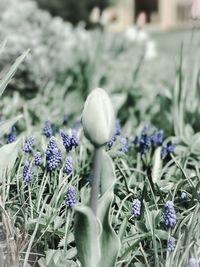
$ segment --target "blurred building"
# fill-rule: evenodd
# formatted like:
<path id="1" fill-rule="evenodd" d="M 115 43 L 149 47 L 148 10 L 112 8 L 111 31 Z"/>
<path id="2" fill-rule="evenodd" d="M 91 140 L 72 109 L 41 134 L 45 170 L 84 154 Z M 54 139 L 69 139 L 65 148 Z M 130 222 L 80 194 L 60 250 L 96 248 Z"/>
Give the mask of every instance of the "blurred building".
<path id="1" fill-rule="evenodd" d="M 192 0 L 117 0 L 116 7 L 115 6 L 116 15 L 117 19 L 109 26 L 114 30 L 122 30 L 136 23 L 137 16 L 143 11 L 146 15 L 147 22 L 146 26 L 147 28 L 156 29 L 168 29 L 173 28 L 190 26 L 192 24 L 191 11 L 192 4 Z"/>

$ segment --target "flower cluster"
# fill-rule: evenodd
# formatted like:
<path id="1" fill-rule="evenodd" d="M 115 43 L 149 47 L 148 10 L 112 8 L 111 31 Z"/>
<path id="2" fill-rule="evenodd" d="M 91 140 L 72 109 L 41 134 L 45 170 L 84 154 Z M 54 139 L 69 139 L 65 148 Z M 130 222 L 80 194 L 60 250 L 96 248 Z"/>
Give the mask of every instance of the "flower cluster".
<path id="1" fill-rule="evenodd" d="M 43 131 L 45 136 L 49 138 L 52 136 L 53 136 L 54 132 L 53 134 L 53 125 L 51 121 L 49 120 L 48 119 L 45 123 L 45 125 Z"/>
<path id="2" fill-rule="evenodd" d="M 69 186 L 67 191 L 66 198 L 65 202 L 67 207 L 69 208 L 73 208 L 74 207 L 76 203 L 75 188 L 73 186 Z"/>
<path id="3" fill-rule="evenodd" d="M 171 252 L 175 249 L 176 243 L 176 239 L 174 237 L 170 236 L 167 246 L 167 250 L 170 252 Z"/>
<path id="4" fill-rule="evenodd" d="M 78 135 L 77 130 L 73 130 L 72 136 L 70 136 L 70 134 L 66 131 L 61 130 L 60 134 L 63 142 L 63 144 L 67 152 L 69 152 L 73 147 L 77 147 L 79 144 L 78 139 Z"/>
<path id="5" fill-rule="evenodd" d="M 34 141 L 34 137 L 32 136 L 28 138 L 25 142 L 23 148 L 24 152 L 28 153 L 32 152 L 32 148 Z"/>
<path id="6" fill-rule="evenodd" d="M 36 152 L 34 156 L 35 166 L 41 166 L 42 164 L 42 160 L 41 153 L 40 152 Z"/>
<path id="7" fill-rule="evenodd" d="M 72 172 L 73 168 L 73 166 L 72 157 L 68 157 L 66 160 L 65 166 L 63 172 L 66 174 L 70 174 Z"/>
<path id="8" fill-rule="evenodd" d="M 134 199 L 132 203 L 132 215 L 136 218 L 140 216 L 141 205 L 141 201 L 138 199 Z"/>
<path id="9" fill-rule="evenodd" d="M 24 180 L 26 183 L 30 183 L 32 180 L 33 176 L 33 172 L 31 168 L 30 163 L 27 161 L 26 160 L 23 164 L 23 176 Z"/>
<path id="10" fill-rule="evenodd" d="M 167 145 L 163 144 L 164 136 L 164 131 L 161 129 L 154 129 L 153 133 L 148 135 L 149 127 L 147 124 L 145 124 L 141 132 L 140 136 L 138 136 L 136 135 L 133 141 L 134 145 L 136 146 L 138 151 L 141 155 L 145 154 L 151 147 L 160 146 L 162 145 L 161 156 L 162 159 L 166 157 L 168 154 L 173 152 L 175 147 L 175 144 L 173 144 Z"/>
<path id="11" fill-rule="evenodd" d="M 12 142 L 16 141 L 16 129 L 14 125 L 11 129 L 11 130 L 7 137 L 6 144 L 12 143 Z"/>
<path id="12" fill-rule="evenodd" d="M 163 219 L 164 220 L 164 224 L 169 228 L 174 227 L 176 223 L 176 215 L 173 202 L 171 201 L 167 201 L 165 204 L 165 211 Z"/>
<path id="13" fill-rule="evenodd" d="M 151 136 L 148 136 L 148 125 L 145 125 L 141 133 L 140 137 L 136 136 L 134 139 L 133 143 L 137 146 L 138 150 L 138 151 L 141 155 L 145 154 L 146 150 L 147 152 L 151 146 Z"/>
<path id="14" fill-rule="evenodd" d="M 55 137 L 52 136 L 50 140 L 47 148 L 46 153 L 47 166 L 49 171 L 54 171 L 59 165 L 62 159 L 61 154 L 61 152 L 57 144 Z"/>

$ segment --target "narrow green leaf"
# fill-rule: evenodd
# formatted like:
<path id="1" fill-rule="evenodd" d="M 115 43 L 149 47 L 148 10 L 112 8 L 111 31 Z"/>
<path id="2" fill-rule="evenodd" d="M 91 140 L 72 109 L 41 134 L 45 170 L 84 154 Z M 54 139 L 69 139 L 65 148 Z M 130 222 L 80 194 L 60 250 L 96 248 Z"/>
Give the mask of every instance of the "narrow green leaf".
<path id="1" fill-rule="evenodd" d="M 1 184 L 4 174 L 5 171 L 9 173 L 13 167 L 15 162 L 17 158 L 18 152 L 18 142 L 15 142 L 4 146 L 0 148 L 0 182 Z"/>
<path id="2" fill-rule="evenodd" d="M 0 96 L 2 95 L 6 87 L 12 78 L 20 64 L 21 64 L 29 52 L 29 50 L 25 51 L 27 52 L 24 52 L 21 56 L 17 58 L 15 62 L 11 67 L 10 69 L 0 83 Z"/>

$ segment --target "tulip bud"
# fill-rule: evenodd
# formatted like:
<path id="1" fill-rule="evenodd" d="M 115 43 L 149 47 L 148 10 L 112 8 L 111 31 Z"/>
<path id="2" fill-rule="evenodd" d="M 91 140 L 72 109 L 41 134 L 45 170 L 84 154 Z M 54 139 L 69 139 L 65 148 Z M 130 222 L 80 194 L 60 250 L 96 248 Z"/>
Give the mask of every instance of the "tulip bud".
<path id="1" fill-rule="evenodd" d="M 100 88 L 96 88 L 88 96 L 84 105 L 84 109 L 82 113 L 82 122 L 83 128 L 85 135 L 90 141 L 94 146 L 98 147 L 103 145 L 107 143 L 112 137 L 114 132 L 115 124 L 115 118 L 113 106 L 111 101 L 108 95 L 104 90 Z"/>

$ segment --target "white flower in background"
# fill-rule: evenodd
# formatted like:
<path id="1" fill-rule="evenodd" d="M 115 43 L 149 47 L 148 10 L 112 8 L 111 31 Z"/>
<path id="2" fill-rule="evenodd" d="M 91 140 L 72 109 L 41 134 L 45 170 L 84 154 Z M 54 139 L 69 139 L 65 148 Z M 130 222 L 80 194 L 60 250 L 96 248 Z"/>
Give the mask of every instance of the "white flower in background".
<path id="1" fill-rule="evenodd" d="M 146 25 L 147 16 L 146 18 L 146 13 L 144 12 L 143 12 L 139 13 L 139 14 L 136 21 L 136 25 L 140 28 L 144 27 L 145 23 Z"/>
<path id="2" fill-rule="evenodd" d="M 90 17 L 90 21 L 93 23 L 99 23 L 100 21 L 100 9 L 98 7 L 94 7 L 91 12 Z"/>
<path id="3" fill-rule="evenodd" d="M 132 42 L 135 42 L 137 38 L 138 30 L 136 27 L 130 27 L 126 29 L 124 34 L 127 39 Z"/>
<path id="4" fill-rule="evenodd" d="M 192 8 L 191 13 L 192 11 L 192 18 L 195 19 L 200 19 L 200 0 L 193 0 Z"/>
<path id="5" fill-rule="evenodd" d="M 84 105 L 84 109 L 82 113 L 82 122 L 83 128 L 85 135 L 90 141 L 94 146 L 101 146 L 107 143 L 112 137 L 114 132 L 115 124 L 115 116 L 113 106 L 111 101 L 106 91 L 100 88 L 96 88 L 89 94 L 86 100 Z"/>
<path id="6" fill-rule="evenodd" d="M 142 30 L 137 27 L 130 27 L 126 29 L 124 34 L 126 39 L 127 39 L 132 42 L 139 42 L 139 43 L 147 41 L 149 37 L 147 33 L 146 32 Z"/>
<path id="7" fill-rule="evenodd" d="M 145 59 L 147 60 L 151 60 L 156 58 L 157 56 L 157 47 L 155 42 L 151 40 L 149 40 L 146 44 Z"/>

